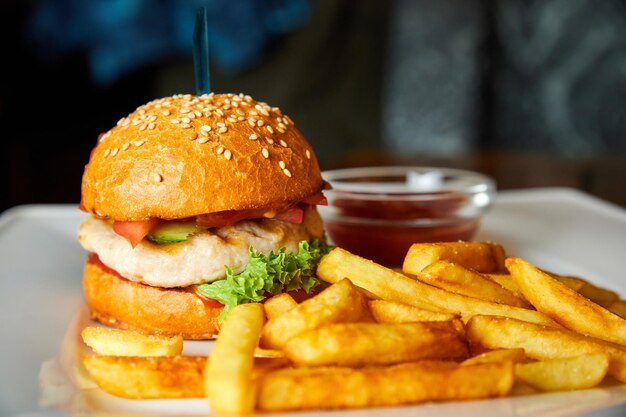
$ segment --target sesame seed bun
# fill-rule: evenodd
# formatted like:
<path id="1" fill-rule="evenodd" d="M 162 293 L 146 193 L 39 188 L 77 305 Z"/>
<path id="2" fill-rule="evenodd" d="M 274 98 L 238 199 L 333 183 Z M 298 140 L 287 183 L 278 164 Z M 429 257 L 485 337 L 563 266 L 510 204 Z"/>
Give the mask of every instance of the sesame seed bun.
<path id="1" fill-rule="evenodd" d="M 228 94 L 210 94 L 201 96 L 178 95 L 152 101 L 120 120 L 116 126 L 101 136 L 85 169 L 82 182 L 82 205 L 85 210 L 96 215 L 122 221 L 146 220 L 150 218 L 175 219 L 220 211 L 283 207 L 320 192 L 323 185 L 318 163 L 309 144 L 295 127 L 293 121 L 278 109 L 253 100 L 248 96 Z"/>
<path id="2" fill-rule="evenodd" d="M 219 331 L 218 317 L 224 307 L 203 302 L 201 298 L 191 292 L 180 289 L 167 289 L 150 286 L 126 280 L 96 261 L 90 256 L 84 266 L 83 284 L 85 297 L 90 308 L 92 318 L 106 325 L 122 329 L 162 335 L 181 335 L 186 339 L 208 339 L 214 337 Z"/>

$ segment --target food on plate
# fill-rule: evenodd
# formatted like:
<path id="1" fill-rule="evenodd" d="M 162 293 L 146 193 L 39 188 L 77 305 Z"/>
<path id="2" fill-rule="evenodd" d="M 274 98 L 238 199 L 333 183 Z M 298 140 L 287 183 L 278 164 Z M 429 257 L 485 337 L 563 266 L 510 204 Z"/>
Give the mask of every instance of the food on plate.
<path id="1" fill-rule="evenodd" d="M 264 302 L 264 308 L 267 319 L 270 320 L 279 316 L 294 308 L 298 305 L 297 303 L 291 295 L 287 293 L 283 293 L 272 297 L 268 299 Z"/>
<path id="2" fill-rule="evenodd" d="M 170 337 L 155 335 L 148 335 L 130 331 L 90 326 L 83 329 L 81 333 L 82 338 L 85 344 L 89 346 L 97 355 L 112 356 L 175 356 L 182 354 L 183 344 L 182 336 L 174 336 Z"/>
<path id="3" fill-rule="evenodd" d="M 557 391 L 574 390 L 590 388 L 595 386 L 601 382 L 607 373 L 609 366 L 609 358 L 607 354 L 600 352 L 571 357 L 526 363 L 518 363 L 515 367 L 515 377 L 533 387 L 543 391 Z"/>
<path id="4" fill-rule="evenodd" d="M 509 349 L 497 349 L 484 352 L 463 361 L 460 365 L 469 365 L 481 363 L 511 361 L 515 363 L 521 362 L 525 360 L 525 353 L 524 349 L 518 348 L 513 348 Z"/>
<path id="5" fill-rule="evenodd" d="M 286 355 L 294 364 L 305 366 L 323 366 L 328 365 L 349 366 L 386 365 L 425 359 L 443 359 L 452 360 L 463 359 L 468 356 L 468 350 L 464 335 L 457 330 L 463 326 L 458 319 L 449 321 L 402 323 L 336 323 L 302 333 L 290 339 L 284 347 Z"/>
<path id="6" fill-rule="evenodd" d="M 257 412 L 385 406 L 449 400 L 460 400 L 589 388 L 601 384 L 606 375 L 626 383 L 626 345 L 589 336 L 604 330 L 606 321 L 594 319 L 598 311 L 611 313 L 572 290 L 572 286 L 580 290 L 588 284 L 585 280 L 548 273 L 518 258 L 507 258 L 506 264 L 512 274 L 479 273 L 451 260 L 435 260 L 412 277 L 352 254 L 340 248 L 335 248 L 322 257 L 315 272 L 326 288 L 305 299 L 284 293 L 267 298 L 265 304 L 253 302 L 237 305 L 230 309 L 207 359 L 180 355 L 152 357 L 124 356 L 101 356 L 136 349 L 136 334 L 117 330 L 89 328 L 83 334 L 113 348 L 84 359 L 85 366 L 99 386 L 110 393 L 135 398 L 170 398 L 206 395 L 212 412 L 222 415 L 245 415 Z M 524 304 L 508 306 L 498 288 L 499 283 Z M 575 318 L 583 324 L 573 330 L 567 328 L 572 318 L 563 316 L 589 311 L 590 317 Z M 430 286 L 433 281 L 450 283 L 447 289 Z M 465 259 L 463 248 L 456 252 L 457 259 Z M 610 305 L 621 306 L 616 299 Z M 479 288 L 486 282 L 488 290 Z"/>
<path id="7" fill-rule="evenodd" d="M 89 254 L 84 271 L 84 290 L 93 318 L 106 325 L 154 334 L 177 335 L 193 339 L 211 338 L 219 331 L 219 322 L 230 308 L 241 303 L 260 301 L 267 296 L 294 290 L 312 291 L 320 282 L 314 275 L 316 261 L 325 251 L 323 225 L 315 207 L 325 201 L 322 191 L 325 187 L 314 152 L 291 120 L 278 109 L 241 94 L 209 94 L 201 96 L 179 95 L 155 100 L 139 107 L 98 139 L 83 174 L 81 208 L 91 215 L 80 225 L 79 240 Z"/>
<path id="8" fill-rule="evenodd" d="M 547 325 L 557 325 L 553 320 L 541 313 L 533 310 L 489 302 L 449 292 L 409 278 L 388 268 L 352 254 L 340 248 L 335 248 L 327 255 L 323 257 L 318 266 L 317 271 L 319 278 L 332 283 L 344 278 L 348 278 L 357 286 L 363 288 L 382 299 L 406 303 L 420 308 L 459 314 L 466 318 L 476 314 L 485 314 L 512 317 Z"/>
<path id="9" fill-rule="evenodd" d="M 516 296 L 510 291 L 504 288 L 500 285 L 484 277 L 480 273 L 473 271 L 458 264 L 447 261 L 438 261 L 426 267 L 418 273 L 419 280 L 434 286 L 440 288 L 459 294 L 492 302 L 514 306 L 528 308 L 530 305 L 523 299 Z"/>
<path id="10" fill-rule="evenodd" d="M 527 300 L 531 302 L 534 307 L 565 327 L 583 334 L 609 341 L 626 345 L 626 320 L 614 314 L 571 289 L 522 259 L 513 257 L 507 259 L 506 265 Z"/>
<path id="11" fill-rule="evenodd" d="M 504 271 L 505 252 L 503 247 L 498 244 L 486 242 L 460 242 L 426 243 L 415 243 L 409 249 L 404 260 L 403 267 L 404 272 L 416 275 L 423 269 L 428 266 L 437 261 L 444 260 L 452 262 L 481 273 L 495 273 Z"/>
<path id="12" fill-rule="evenodd" d="M 229 313 L 208 359 L 204 376 L 205 393 L 210 402 L 211 409 L 218 414 L 239 415 L 247 414 L 253 411 L 255 406 L 256 382 L 253 377 L 254 353 L 258 343 L 265 318 L 262 304 L 257 303 L 237 305 Z"/>
<path id="13" fill-rule="evenodd" d="M 448 321 L 460 317 L 452 313 L 438 312 L 423 309 L 406 304 L 392 301 L 374 299 L 369 301 L 368 306 L 375 321 L 381 323 L 402 323 L 411 322 L 434 321 Z"/>
<path id="14" fill-rule="evenodd" d="M 429 401 L 462 400 L 504 396 L 511 390 L 514 381 L 513 362 L 497 362 L 464 366 L 460 366 L 454 362 L 432 361 L 419 361 L 390 366 L 369 366 L 361 368 L 338 367 L 300 368 L 288 368 L 269 372 L 263 377 L 259 387 L 258 408 L 263 411 L 303 410 L 337 408 L 354 408 L 411 404 Z"/>
<path id="15" fill-rule="evenodd" d="M 262 346 L 277 349 L 283 348 L 288 340 L 302 333 L 333 323 L 357 321 L 370 317 L 366 299 L 349 280 L 344 279 L 329 287 L 310 299 L 304 301 L 296 307 L 282 315 L 269 320 L 263 331 L 261 342 Z"/>
<path id="16" fill-rule="evenodd" d="M 88 356 L 83 359 L 83 363 L 92 378 L 100 388 L 114 395 L 131 399 L 186 398 L 203 397 L 203 372 L 206 362 L 206 357 L 186 356 L 158 356 L 150 357 L 128 356 Z"/>
<path id="17" fill-rule="evenodd" d="M 527 357 L 539 360 L 545 360 L 571 357 L 589 353 L 601 352 L 609 355 L 609 369 L 608 374 L 621 381 L 626 383 L 626 346 L 612 343 L 590 337 L 568 330 L 545 326 L 504 317 L 476 315 L 469 320 L 466 327 L 468 340 L 472 351 L 477 352 L 485 350 L 507 348 L 523 348 Z"/>

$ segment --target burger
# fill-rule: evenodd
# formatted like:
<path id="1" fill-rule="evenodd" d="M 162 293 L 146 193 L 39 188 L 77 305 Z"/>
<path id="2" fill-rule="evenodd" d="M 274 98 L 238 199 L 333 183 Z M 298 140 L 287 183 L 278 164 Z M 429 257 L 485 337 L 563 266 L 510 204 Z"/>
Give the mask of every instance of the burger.
<path id="1" fill-rule="evenodd" d="M 79 241 L 88 252 L 83 278 L 84 294 L 93 319 L 110 326 L 153 334 L 180 335 L 188 339 L 209 339 L 219 333 L 219 324 L 229 309 L 240 303 L 258 302 L 271 295 L 283 292 L 311 293 L 319 283 L 315 275 L 316 262 L 326 252 L 323 225 L 315 206 L 326 203 L 322 191 L 325 185 L 313 150 L 288 116 L 277 109 L 244 94 L 211 94 L 198 96 L 177 95 L 151 101 L 118 121 L 116 126 L 99 137 L 85 168 L 82 180 L 81 209 L 90 214 L 79 226 Z"/>

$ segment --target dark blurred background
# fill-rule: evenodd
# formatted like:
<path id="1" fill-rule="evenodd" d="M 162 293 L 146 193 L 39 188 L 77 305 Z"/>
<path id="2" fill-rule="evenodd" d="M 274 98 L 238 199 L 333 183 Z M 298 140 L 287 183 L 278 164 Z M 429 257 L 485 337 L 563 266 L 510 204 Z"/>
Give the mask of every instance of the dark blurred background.
<path id="1" fill-rule="evenodd" d="M 286 111 L 313 145 L 323 169 L 361 165 L 402 164 L 452 166 L 477 170 L 496 177 L 500 189 L 547 186 L 572 186 L 626 207 L 626 0 L 236 0 L 4 0 L 1 17 L 2 45 L 0 112 L 3 144 L 0 159 L 0 210 L 23 203 L 78 203 L 82 170 L 99 133 L 110 129 L 118 119 L 151 99 L 177 93 L 194 93 L 191 41 L 195 11 L 206 6 L 210 29 L 212 89 L 217 92 L 243 92 Z"/>

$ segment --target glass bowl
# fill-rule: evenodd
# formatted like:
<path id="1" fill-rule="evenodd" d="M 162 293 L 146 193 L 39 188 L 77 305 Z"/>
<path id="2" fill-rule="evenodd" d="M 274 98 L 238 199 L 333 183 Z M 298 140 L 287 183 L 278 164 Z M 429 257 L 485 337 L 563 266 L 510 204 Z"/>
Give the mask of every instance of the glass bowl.
<path id="1" fill-rule="evenodd" d="M 471 240 L 477 231 L 482 217 L 491 205 L 495 195 L 495 183 L 490 177 L 474 172 L 456 169 L 427 167 L 403 167 L 389 166 L 342 169 L 322 172 L 322 176 L 333 188 L 324 191 L 329 205 L 318 207 L 331 243 L 366 258 L 388 266 L 400 266 L 408 249 L 414 243 Z"/>

